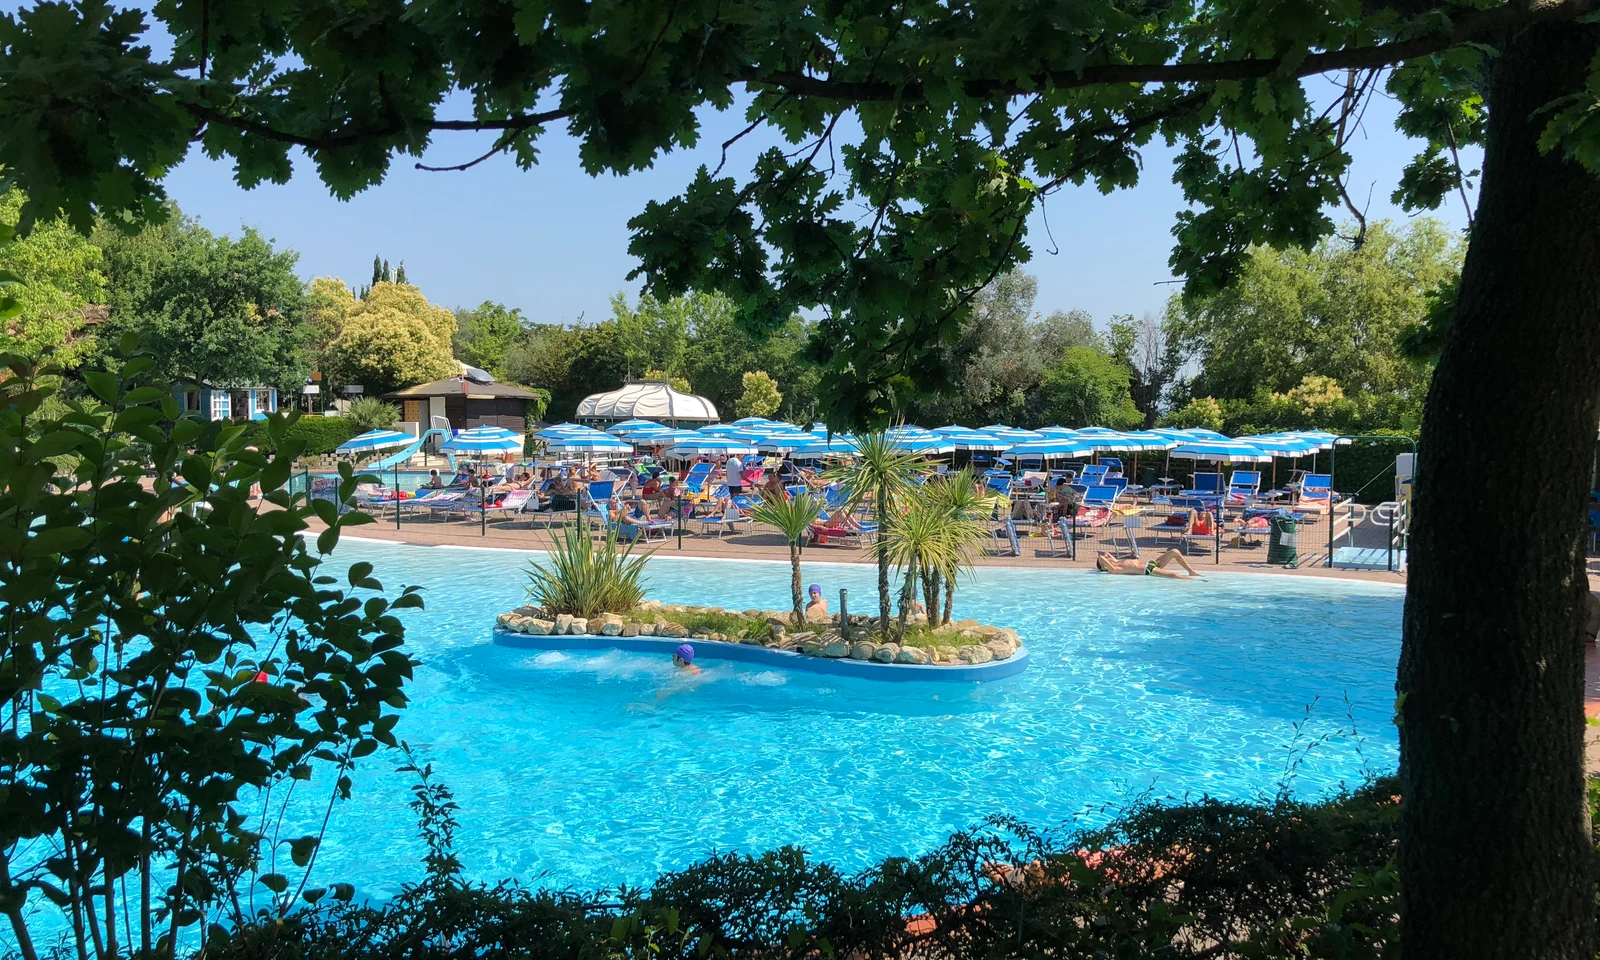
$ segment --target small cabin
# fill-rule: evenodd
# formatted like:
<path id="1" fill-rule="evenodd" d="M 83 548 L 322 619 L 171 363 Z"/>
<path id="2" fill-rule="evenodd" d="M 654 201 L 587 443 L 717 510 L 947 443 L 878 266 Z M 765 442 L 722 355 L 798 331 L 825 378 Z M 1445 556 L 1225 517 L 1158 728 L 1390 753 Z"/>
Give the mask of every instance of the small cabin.
<path id="1" fill-rule="evenodd" d="M 278 410 L 277 388 L 266 386 L 224 386 L 191 379 L 181 379 L 173 382 L 172 391 L 183 412 L 197 415 L 200 419 L 210 421 L 229 420 L 261 420 Z"/>

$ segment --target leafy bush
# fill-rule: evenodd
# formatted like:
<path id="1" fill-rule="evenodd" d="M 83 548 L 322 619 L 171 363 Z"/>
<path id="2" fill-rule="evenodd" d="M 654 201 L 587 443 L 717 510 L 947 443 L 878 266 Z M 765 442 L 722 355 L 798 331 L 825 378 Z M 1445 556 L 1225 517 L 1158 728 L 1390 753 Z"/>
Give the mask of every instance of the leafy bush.
<path id="1" fill-rule="evenodd" d="M 733 612 L 682 612 L 653 610 L 648 612 L 651 619 L 658 618 L 682 625 L 692 633 L 720 633 L 732 636 L 742 632 L 747 636 L 763 639 L 771 637 L 771 626 L 764 619 L 750 619 Z"/>
<path id="2" fill-rule="evenodd" d="M 155 363 L 128 336 L 119 349 L 120 371 L 87 370 L 82 381 L 94 398 L 50 404 L 57 379 L 1 356 L 10 376 L 0 400 L 0 506 L 9 536 L 1 553 L 0 764 L 5 813 L 0 818 L 0 877 L 10 944 L 29 958 L 39 929 L 74 930 L 77 958 L 131 954 L 171 956 L 215 918 L 260 894 L 272 904 L 265 916 L 286 913 L 291 874 L 308 867 L 320 836 L 278 837 L 276 815 L 265 801 L 314 778 L 331 800 L 351 794 L 350 769 L 393 737 L 411 670 L 397 611 L 422 604 L 414 589 L 386 599 L 369 563 L 353 564 L 340 579 L 327 559 L 345 529 L 372 519 L 340 508 L 354 493 L 357 479 L 343 467 L 334 501 L 307 502 L 287 489 L 299 443 L 288 434 L 289 416 L 274 413 L 263 427 L 278 456 L 250 449 L 239 425 L 182 418 L 166 383 L 150 375 Z M 314 542 L 301 535 L 314 517 L 326 527 Z M 53 460 L 67 450 L 76 454 L 68 471 Z M 258 509 L 251 488 L 276 509 Z"/>
<path id="3" fill-rule="evenodd" d="M 891 858 L 851 876 L 789 847 L 757 855 L 726 853 L 658 879 L 650 888 L 579 893 L 465 883 L 450 843 L 454 806 L 446 787 L 426 781 L 415 789 L 429 868 L 425 879 L 382 906 L 323 901 L 307 910 L 243 925 L 213 943 L 216 956 L 233 960 L 334 956 L 344 960 L 406 960 L 420 956 L 512 957 L 539 943 L 545 956 L 689 958 L 754 956 L 775 958 L 1052 957 L 1283 958 L 1309 956 L 1371 958 L 1389 955 L 1395 942 L 1397 880 L 1391 867 L 1398 809 L 1393 780 L 1383 780 L 1312 805 L 1281 796 L 1256 803 L 1143 803 L 1105 829 L 1045 835 L 1010 819 L 994 819 L 917 858 Z"/>
<path id="4" fill-rule="evenodd" d="M 374 430 L 393 430 L 400 418 L 400 410 L 393 405 L 384 402 L 374 397 L 361 397 L 353 402 L 342 418 L 353 426 L 352 436 Z"/>
<path id="5" fill-rule="evenodd" d="M 584 524 L 565 524 L 559 536 L 552 533 L 548 564 L 530 561 L 528 597 L 537 605 L 552 614 L 567 614 L 587 618 L 606 612 L 624 612 L 635 608 L 644 597 L 644 569 L 652 550 L 639 557 L 632 556 L 633 543 L 620 544 L 614 527 L 608 528 L 604 538 L 595 541 Z"/>
<path id="6" fill-rule="evenodd" d="M 345 418 L 304 415 L 289 426 L 284 436 L 284 441 L 295 440 L 303 444 L 303 453 L 307 455 L 324 455 L 333 453 L 337 447 L 352 438 L 359 432 Z M 276 453 L 280 445 L 271 435 L 265 421 L 255 421 L 250 424 L 246 442 L 266 453 Z"/>

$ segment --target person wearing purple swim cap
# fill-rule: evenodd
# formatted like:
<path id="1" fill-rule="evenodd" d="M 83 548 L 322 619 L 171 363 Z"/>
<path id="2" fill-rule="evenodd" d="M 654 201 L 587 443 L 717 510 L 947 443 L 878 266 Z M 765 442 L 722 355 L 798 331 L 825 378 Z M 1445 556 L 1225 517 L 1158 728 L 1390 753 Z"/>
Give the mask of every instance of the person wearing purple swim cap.
<path id="1" fill-rule="evenodd" d="M 686 643 L 680 645 L 674 650 L 673 657 L 674 665 L 688 672 L 699 674 L 701 669 L 693 664 L 695 653 L 693 646 Z"/>
<path id="2" fill-rule="evenodd" d="M 806 620 L 827 620 L 829 616 L 828 606 L 823 596 L 820 585 L 812 583 L 809 588 L 809 601 L 805 608 L 804 612 Z"/>

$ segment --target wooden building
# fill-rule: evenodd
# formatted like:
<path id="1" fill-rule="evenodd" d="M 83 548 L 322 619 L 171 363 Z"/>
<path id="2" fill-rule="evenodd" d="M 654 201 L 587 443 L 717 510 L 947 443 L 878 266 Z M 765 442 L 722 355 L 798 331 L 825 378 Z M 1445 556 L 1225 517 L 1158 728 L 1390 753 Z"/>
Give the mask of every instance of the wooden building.
<path id="1" fill-rule="evenodd" d="M 537 399 L 536 395 L 517 387 L 493 382 L 478 382 L 463 375 L 405 388 L 385 395 L 381 399 L 401 409 L 401 429 L 417 433 L 433 428 L 462 429 L 486 425 L 497 426 L 519 433 L 526 433 L 528 403 Z"/>

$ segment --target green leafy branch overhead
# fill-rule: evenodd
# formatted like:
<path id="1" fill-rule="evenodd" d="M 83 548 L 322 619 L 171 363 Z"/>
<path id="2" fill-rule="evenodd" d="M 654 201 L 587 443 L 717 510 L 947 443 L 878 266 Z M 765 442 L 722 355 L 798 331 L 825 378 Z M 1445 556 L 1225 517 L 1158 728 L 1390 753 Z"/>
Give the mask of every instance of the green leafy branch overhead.
<path id="1" fill-rule="evenodd" d="M 1198 293 L 1226 283 L 1253 244 L 1306 247 L 1333 231 L 1330 208 L 1351 204 L 1343 182 L 1359 109 L 1383 85 L 1402 102 L 1401 129 L 1427 142 L 1396 190 L 1405 206 L 1435 207 L 1463 182 L 1459 150 L 1484 136 L 1483 72 L 1503 32 L 1539 21 L 1575 21 L 1594 11 L 1595 0 L 1481 6 L 1382 4 L 1303 7 L 1232 2 L 1030 4 L 1014 0 L 813 3 L 798 1 L 549 4 L 535 0 L 352 3 L 300 0 L 261 5 L 162 0 L 154 12 L 176 43 L 168 61 L 151 54 L 143 15 L 84 0 L 40 4 L 0 20 L 0 162 L 31 197 L 23 224 L 61 212 L 85 230 L 98 213 L 126 223 L 163 216 L 161 176 L 195 144 L 213 158 L 231 158 L 242 186 L 289 180 L 298 147 L 337 197 L 381 183 L 397 155 L 421 156 L 440 132 L 493 132 L 491 148 L 459 169 L 501 153 L 530 168 L 549 124 L 565 123 L 589 173 L 634 171 L 700 140 L 699 110 L 743 105 L 750 126 L 723 148 L 765 124 L 792 146 L 762 151 L 747 177 L 703 167 L 678 197 L 651 204 L 630 222 L 639 275 L 662 297 L 693 288 L 728 293 L 745 328 L 765 332 L 803 309 L 821 313 L 810 350 L 825 366 L 826 415 L 836 424 L 874 421 L 950 380 L 961 320 L 977 290 L 1030 255 L 1025 221 L 1050 192 L 1072 183 L 1109 191 L 1138 182 L 1142 150 L 1158 137 L 1178 150 L 1176 176 L 1190 204 L 1175 223 L 1172 265 Z M 1592 88 L 1549 105 L 1545 145 L 1595 164 L 1600 148 Z M 1309 94 L 1304 79 L 1325 75 L 1337 80 L 1331 105 Z M 467 116 L 442 115 L 453 93 L 471 102 Z"/>

